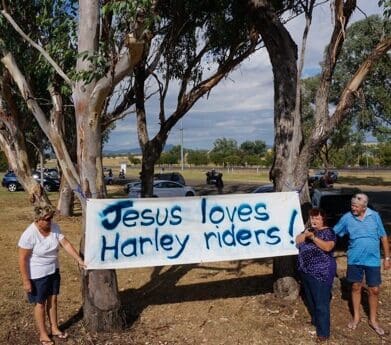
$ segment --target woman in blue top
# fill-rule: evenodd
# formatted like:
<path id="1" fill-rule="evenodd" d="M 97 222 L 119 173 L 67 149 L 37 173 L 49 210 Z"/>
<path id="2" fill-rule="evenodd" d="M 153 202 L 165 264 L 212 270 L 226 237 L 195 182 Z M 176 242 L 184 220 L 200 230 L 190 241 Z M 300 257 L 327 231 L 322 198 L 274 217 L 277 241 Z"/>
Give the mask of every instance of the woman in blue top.
<path id="1" fill-rule="evenodd" d="M 310 224 L 310 228 L 306 229 L 296 237 L 296 242 L 299 250 L 298 263 L 298 268 L 304 291 L 306 303 L 311 317 L 311 322 L 316 328 L 318 342 L 327 341 L 330 335 L 330 308 L 331 292 L 333 280 L 336 273 L 336 262 L 332 252 L 336 242 L 336 236 L 331 228 L 326 225 L 326 215 L 324 211 L 316 208 L 309 210 Z"/>

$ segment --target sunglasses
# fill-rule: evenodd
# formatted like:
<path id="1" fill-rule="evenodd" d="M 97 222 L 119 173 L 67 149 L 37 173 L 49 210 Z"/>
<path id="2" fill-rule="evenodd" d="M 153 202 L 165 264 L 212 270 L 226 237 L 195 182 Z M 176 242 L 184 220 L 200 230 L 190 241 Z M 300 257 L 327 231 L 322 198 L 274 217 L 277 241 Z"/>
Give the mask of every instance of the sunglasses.
<path id="1" fill-rule="evenodd" d="M 54 217 L 50 217 L 48 218 L 43 218 L 40 220 L 47 222 L 51 222 L 53 218 Z"/>

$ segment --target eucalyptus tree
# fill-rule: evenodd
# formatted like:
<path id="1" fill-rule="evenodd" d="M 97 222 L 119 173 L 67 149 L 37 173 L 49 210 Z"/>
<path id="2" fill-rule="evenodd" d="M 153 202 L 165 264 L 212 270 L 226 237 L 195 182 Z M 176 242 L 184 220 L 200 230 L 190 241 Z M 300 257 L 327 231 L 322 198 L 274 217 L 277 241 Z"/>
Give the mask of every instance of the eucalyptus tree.
<path id="1" fill-rule="evenodd" d="M 76 136 L 77 159 L 75 163 L 67 146 L 63 125 L 63 104 L 61 94 L 52 85 L 51 80 L 39 81 L 47 87 L 52 102 L 46 107 L 41 104 L 35 94 L 34 84 L 30 83 L 25 66 L 15 58 L 13 46 L 1 45 L 1 62 L 11 77 L 19 96 L 23 99 L 28 110 L 32 113 L 51 144 L 62 169 L 63 175 L 79 200 L 82 208 L 83 218 L 82 233 L 84 235 L 86 202 L 88 198 L 101 198 L 107 196 L 103 180 L 102 153 L 102 133 L 104 128 L 112 123 L 113 118 L 108 119 L 106 113 L 109 97 L 113 94 L 115 87 L 130 76 L 134 67 L 140 60 L 146 45 L 143 35 L 144 22 L 154 17 L 154 1 L 126 2 L 132 9 L 125 18 L 121 16 L 121 8 L 117 8 L 115 12 L 105 12 L 105 5 L 108 1 L 89 0 L 71 1 L 65 0 L 53 2 L 61 5 L 70 27 L 67 39 L 63 41 L 73 49 L 77 57 L 71 66 L 62 62 L 67 56 L 67 50 L 63 51 L 59 45 L 50 50 L 50 36 L 46 36 L 44 30 L 40 31 L 38 36 L 30 36 L 30 25 L 45 29 L 45 24 L 53 22 L 57 13 L 54 9 L 46 8 L 46 20 L 42 23 L 37 16 L 26 15 L 27 23 L 15 21 L 17 10 L 30 1 L 14 1 L 8 4 L 3 0 L 2 23 L 6 19 L 18 34 L 12 34 L 16 41 L 21 37 L 30 44 L 25 53 L 36 49 L 50 66 L 50 70 L 56 72 L 59 87 L 69 87 L 73 106 Z M 83 299 L 83 314 L 87 327 L 92 330 L 110 330 L 120 327 L 123 322 L 115 272 L 111 270 L 88 270 L 82 275 Z M 30 2 L 38 7 L 54 4 L 46 0 Z M 15 121 L 15 131 L 10 132 L 10 137 L 16 139 L 17 135 L 24 135 L 22 131 L 17 131 L 18 125 Z M 149 14 L 148 18 L 141 17 L 136 9 L 143 4 L 143 12 Z M 122 112 L 112 112 L 113 116 L 121 116 Z M 17 153 L 25 151 L 16 147 Z"/>
<path id="2" fill-rule="evenodd" d="M 333 156 L 339 157 L 338 151 L 347 145 L 359 147 L 365 136 L 369 132 L 381 141 L 390 139 L 391 129 L 391 101 L 389 96 L 391 92 L 391 84 L 388 77 L 391 73 L 391 57 L 385 53 L 372 69 L 353 101 L 352 105 L 348 110 L 345 118 L 321 147 L 319 154 L 321 159 L 326 167 L 333 163 Z M 391 27 L 389 20 L 383 20 L 378 16 L 371 16 L 354 23 L 347 29 L 347 36 L 336 66 L 330 92 L 330 103 L 336 106 L 338 102 L 342 88 L 352 76 L 363 60 L 371 51 L 377 43 L 380 37 L 390 35 Z M 304 79 L 302 93 L 302 111 L 305 136 L 310 133 L 310 129 L 314 126 L 315 100 L 316 92 L 320 82 L 320 75 Z M 338 160 L 338 165 L 342 164 Z"/>
<path id="3" fill-rule="evenodd" d="M 311 161 L 311 165 L 319 166 L 320 165 L 327 169 L 330 167 L 339 167 L 344 166 L 345 163 L 341 162 L 341 152 L 351 146 L 360 147 L 363 141 L 365 134 L 364 129 L 357 125 L 356 116 L 347 116 L 324 143 L 320 148 L 317 154 L 312 157 Z M 311 133 L 315 124 L 315 100 L 317 89 L 319 86 L 320 80 L 320 76 L 319 75 L 302 80 L 302 94 L 301 107 L 303 134 L 304 138 L 307 138 Z M 352 161 L 347 159 L 345 164 L 350 165 Z M 335 102 L 329 101 L 332 105 Z"/>
<path id="4" fill-rule="evenodd" d="M 304 59 L 305 44 L 312 18 L 312 11 L 315 4 L 315 0 L 301 1 L 297 2 L 306 16 L 306 24 L 303 36 L 303 46 L 299 61 L 297 46 L 278 16 L 273 1 L 264 1 L 250 0 L 248 4 L 249 14 L 256 28 L 260 32 L 270 57 L 273 68 L 274 80 L 275 156 L 270 176 L 274 183 L 277 191 L 298 190 L 304 213 L 309 206 L 309 196 L 307 183 L 308 169 L 310 161 L 334 131 L 348 115 L 348 112 L 357 93 L 360 89 L 371 68 L 383 56 L 387 53 L 391 46 L 391 36 L 379 37 L 378 42 L 361 61 L 351 78 L 346 82 L 341 90 L 338 103 L 334 111 L 330 115 L 329 105 L 331 85 L 340 52 L 347 34 L 346 29 L 352 14 L 356 7 L 356 0 L 336 0 L 332 2 L 333 6 L 334 27 L 322 65 L 322 70 L 315 100 L 315 118 L 314 125 L 307 138 L 303 138 L 300 106 L 301 102 L 300 82 Z M 294 280 L 294 258 L 283 257 L 274 259 L 274 276 L 276 280 L 275 291 L 290 298 L 296 298 L 298 292 L 297 285 Z"/>
<path id="5" fill-rule="evenodd" d="M 36 180 L 32 177 L 31 172 L 32 168 L 36 166 L 38 159 L 38 155 L 37 150 L 41 152 L 48 147 L 47 140 L 34 118 L 28 110 L 23 100 L 18 94 L 15 89 L 15 85 L 8 70 L 0 66 L 0 145 L 6 156 L 8 161 L 8 166 L 18 175 L 20 182 L 26 191 L 28 191 L 31 202 L 36 203 L 42 202 L 47 203 L 49 201 L 45 193 Z M 40 79 L 42 71 L 39 67 L 32 66 L 32 62 L 36 63 L 39 59 L 39 54 L 31 50 L 26 43 L 15 40 L 15 35 L 12 29 L 6 25 L 4 17 L 0 17 L 0 25 L 1 29 L 0 42 L 1 49 L 12 49 L 22 65 L 32 67 L 29 71 L 29 80 L 37 89 L 38 97 L 43 98 L 44 91 L 36 81 Z M 23 25 L 27 27 L 32 37 L 37 37 L 37 26 L 32 23 L 27 19 L 31 13 L 35 13 L 35 7 L 31 2 L 27 2 L 18 8 L 16 15 Z"/>
<path id="6" fill-rule="evenodd" d="M 152 196 L 152 186 L 154 167 L 164 147 L 170 131 L 201 97 L 207 96 L 213 88 L 247 57 L 260 47 L 260 37 L 253 32 L 246 21 L 241 2 L 234 0 L 196 1 L 172 0 L 162 0 L 158 2 L 157 8 L 160 18 L 149 31 L 151 32 L 149 50 L 145 50 L 141 63 L 136 67 L 133 87 L 131 91 L 135 99 L 139 143 L 143 154 L 141 178 L 142 182 L 142 196 Z M 155 92 L 157 109 L 151 112 L 152 107 L 147 107 L 151 102 L 150 94 Z M 171 111 L 167 101 L 167 97 L 176 97 L 176 103 Z M 151 121 L 154 125 L 158 121 L 158 128 L 152 137 L 150 125 Z"/>
<path id="7" fill-rule="evenodd" d="M 391 75 L 391 56 L 388 54 L 384 54 L 372 69 L 371 73 L 367 77 L 348 112 L 347 117 L 353 120 L 354 128 L 369 131 L 380 140 L 391 140 L 391 81 L 389 76 Z M 372 50 L 377 45 L 380 36 L 386 37 L 391 35 L 391 22 L 377 15 L 368 17 L 360 21 L 353 23 L 347 30 L 347 37 L 338 60 L 332 84 L 330 102 L 337 104 L 339 100 L 341 90 L 360 65 L 362 61 Z"/>

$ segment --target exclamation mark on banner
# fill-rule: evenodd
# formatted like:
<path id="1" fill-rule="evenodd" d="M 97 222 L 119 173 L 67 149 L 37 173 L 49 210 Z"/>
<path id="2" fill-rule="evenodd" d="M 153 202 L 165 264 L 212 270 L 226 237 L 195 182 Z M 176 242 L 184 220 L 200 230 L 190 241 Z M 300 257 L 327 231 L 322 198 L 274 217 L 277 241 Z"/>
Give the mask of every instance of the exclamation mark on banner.
<path id="1" fill-rule="evenodd" d="M 296 209 L 294 209 L 291 216 L 289 227 L 289 234 L 291 237 L 290 243 L 292 244 L 296 243 L 295 242 L 293 238 L 293 228 L 295 220 L 296 217 L 298 213 Z"/>

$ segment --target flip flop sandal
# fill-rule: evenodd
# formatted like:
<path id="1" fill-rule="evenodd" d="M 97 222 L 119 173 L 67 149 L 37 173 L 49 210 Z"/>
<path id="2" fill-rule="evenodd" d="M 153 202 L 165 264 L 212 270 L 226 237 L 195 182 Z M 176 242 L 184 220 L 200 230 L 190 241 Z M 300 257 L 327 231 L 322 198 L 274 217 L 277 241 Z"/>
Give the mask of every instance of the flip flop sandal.
<path id="1" fill-rule="evenodd" d="M 54 341 L 50 340 L 40 340 L 40 344 L 43 345 L 55 345 Z"/>
<path id="2" fill-rule="evenodd" d="M 385 331 L 378 325 L 375 325 L 377 326 L 371 324 L 370 322 L 369 325 L 379 336 L 383 336 L 385 335 Z"/>
<path id="3" fill-rule="evenodd" d="M 352 330 L 355 330 L 357 327 L 359 322 L 350 321 L 348 324 L 348 328 Z"/>
<path id="4" fill-rule="evenodd" d="M 69 335 L 65 332 L 61 332 L 61 333 L 52 334 L 53 337 L 60 339 L 65 340 L 67 339 Z"/>

